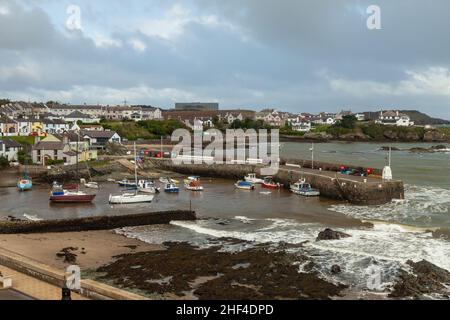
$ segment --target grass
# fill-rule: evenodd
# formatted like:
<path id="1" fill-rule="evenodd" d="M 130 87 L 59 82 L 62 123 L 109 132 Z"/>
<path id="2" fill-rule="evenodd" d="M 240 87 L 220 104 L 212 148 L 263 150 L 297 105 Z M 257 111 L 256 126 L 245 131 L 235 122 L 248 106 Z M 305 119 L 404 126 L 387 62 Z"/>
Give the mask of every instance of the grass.
<path id="1" fill-rule="evenodd" d="M 35 139 L 35 137 L 31 136 L 13 136 L 9 137 L 5 137 L 4 139 L 14 140 L 15 141 L 23 145 L 34 145 Z"/>

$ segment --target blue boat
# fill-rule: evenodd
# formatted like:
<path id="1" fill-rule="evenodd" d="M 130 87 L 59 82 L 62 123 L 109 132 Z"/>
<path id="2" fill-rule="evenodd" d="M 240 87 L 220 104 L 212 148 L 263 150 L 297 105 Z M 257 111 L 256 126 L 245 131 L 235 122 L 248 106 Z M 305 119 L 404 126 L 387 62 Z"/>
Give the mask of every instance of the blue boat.
<path id="1" fill-rule="evenodd" d="M 179 187 L 176 185 L 172 183 L 168 183 L 170 184 L 166 184 L 164 191 L 168 193 L 179 193 Z"/>
<path id="2" fill-rule="evenodd" d="M 235 182 L 235 187 L 239 189 L 246 190 L 254 190 L 255 188 L 255 187 L 254 183 L 248 181 L 244 181 L 240 180 L 236 183 Z"/>
<path id="3" fill-rule="evenodd" d="M 21 192 L 31 190 L 32 188 L 32 179 L 29 177 L 28 172 L 28 167 L 26 167 L 23 176 L 19 179 L 17 183 L 17 187 Z"/>

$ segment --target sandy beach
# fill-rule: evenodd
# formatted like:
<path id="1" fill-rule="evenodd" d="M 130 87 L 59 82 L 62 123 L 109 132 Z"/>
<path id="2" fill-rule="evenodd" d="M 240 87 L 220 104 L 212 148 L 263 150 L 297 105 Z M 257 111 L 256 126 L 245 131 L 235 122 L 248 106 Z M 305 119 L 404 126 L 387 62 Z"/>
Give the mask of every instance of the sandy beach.
<path id="1" fill-rule="evenodd" d="M 0 247 L 14 252 L 55 268 L 63 270 L 67 267 L 68 263 L 65 263 L 63 258 L 56 257 L 56 254 L 66 247 L 78 248 L 72 252 L 77 255 L 75 264 L 79 265 L 82 270 L 94 269 L 111 262 L 114 256 L 123 254 L 156 250 L 162 247 L 158 245 L 153 245 L 119 235 L 112 231 L 90 231 L 88 232 L 52 233 L 42 234 L 35 234 L 25 235 L 21 234 L 11 235 L 0 235 Z"/>

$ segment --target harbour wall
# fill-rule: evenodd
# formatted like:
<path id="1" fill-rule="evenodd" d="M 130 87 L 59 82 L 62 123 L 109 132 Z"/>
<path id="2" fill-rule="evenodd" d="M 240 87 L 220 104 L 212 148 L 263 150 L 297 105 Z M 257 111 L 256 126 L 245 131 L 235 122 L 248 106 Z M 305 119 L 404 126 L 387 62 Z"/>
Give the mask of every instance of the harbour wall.
<path id="1" fill-rule="evenodd" d="M 380 179 L 368 177 L 367 178 L 342 175 L 335 171 L 317 170 L 310 169 L 303 167 L 288 166 L 283 165 L 274 177 L 277 181 L 283 184 L 286 188 L 300 179 L 304 179 L 314 187 L 320 190 L 322 196 L 331 199 L 346 201 L 358 205 L 378 205 L 387 203 L 395 199 L 404 199 L 404 186 L 402 181 L 384 181 Z M 262 167 L 261 165 L 235 164 L 222 165 L 218 164 L 209 165 L 205 164 L 184 164 L 178 165 L 169 160 L 150 160 L 152 166 L 165 170 L 188 175 L 197 175 L 207 177 L 215 177 L 229 179 L 242 179 L 247 173 L 255 173 L 260 175 Z M 320 163 L 315 163 L 319 167 Z"/>
<path id="2" fill-rule="evenodd" d="M 196 220 L 196 214 L 192 211 L 169 211 L 165 212 L 155 212 L 142 214 L 111 216 L 89 217 L 85 218 L 61 220 L 47 220 L 34 222 L 32 221 L 0 221 L 0 234 L 21 234 L 44 233 L 73 232 L 100 230 L 110 230 L 118 228 L 127 227 L 148 225 L 161 224 L 167 224 L 173 221 Z"/>

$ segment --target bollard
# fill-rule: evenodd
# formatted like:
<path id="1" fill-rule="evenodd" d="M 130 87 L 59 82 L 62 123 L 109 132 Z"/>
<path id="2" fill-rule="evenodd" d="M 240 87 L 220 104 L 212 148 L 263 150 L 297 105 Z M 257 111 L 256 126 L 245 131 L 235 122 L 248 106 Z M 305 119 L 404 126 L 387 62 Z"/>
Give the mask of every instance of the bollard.
<path id="1" fill-rule="evenodd" d="M 62 299 L 61 299 L 62 301 L 67 300 L 72 300 L 71 297 L 71 290 L 64 286 L 62 289 Z"/>

